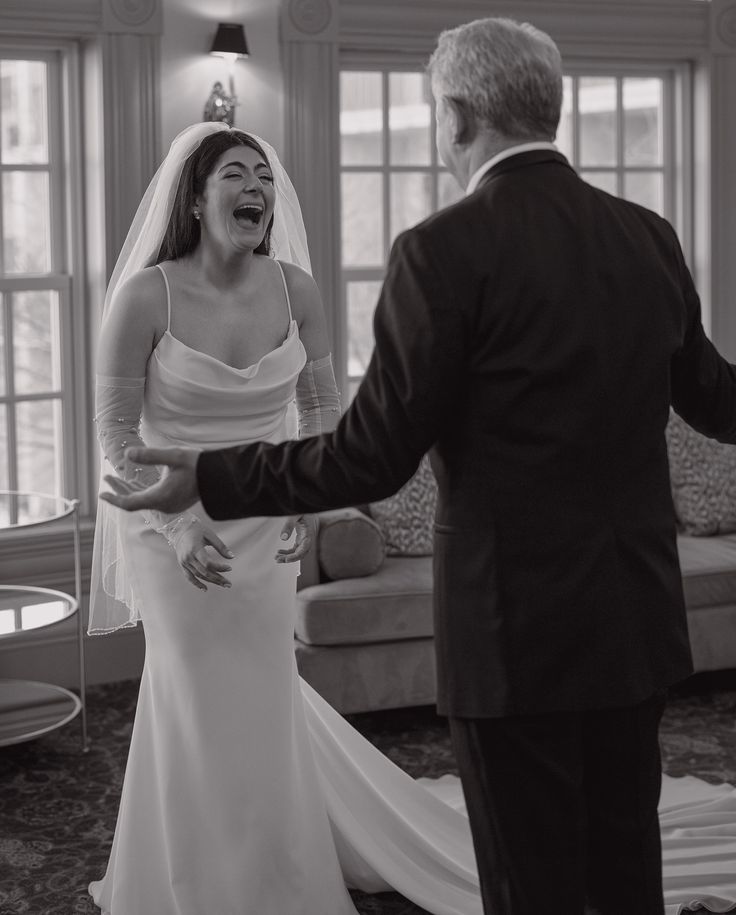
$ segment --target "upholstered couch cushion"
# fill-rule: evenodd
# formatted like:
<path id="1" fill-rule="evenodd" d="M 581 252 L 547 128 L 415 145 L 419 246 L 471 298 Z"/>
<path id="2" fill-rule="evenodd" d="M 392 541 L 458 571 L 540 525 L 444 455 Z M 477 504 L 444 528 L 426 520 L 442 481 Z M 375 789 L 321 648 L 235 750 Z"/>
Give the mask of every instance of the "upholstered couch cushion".
<path id="1" fill-rule="evenodd" d="M 371 517 L 375 519 L 383 532 L 387 543 L 387 555 L 402 556 L 424 556 L 431 555 L 433 550 L 433 530 L 437 493 L 437 485 L 429 460 L 428 455 L 424 455 L 414 475 L 397 493 L 383 500 L 373 503 L 369 507 Z"/>
<path id="2" fill-rule="evenodd" d="M 332 645 L 355 644 L 429 637 L 433 635 L 432 596 L 432 557 L 387 557 L 379 570 L 374 574 L 366 577 L 347 579 L 305 587 L 297 592 L 295 634 L 301 642 L 314 645 Z"/>
<path id="3" fill-rule="evenodd" d="M 683 579 L 686 607 L 690 612 L 701 608 L 736 603 L 736 534 L 716 537 L 699 537 L 680 535 L 677 542 Z"/>
<path id="4" fill-rule="evenodd" d="M 385 542 L 383 534 L 378 524 L 356 508 L 346 508 L 321 513 L 318 517 L 317 547 L 319 564 L 324 577 L 333 580 L 361 577 L 374 574 L 383 564 L 385 553 Z"/>
<path id="5" fill-rule="evenodd" d="M 736 446 L 724 444 L 708 438 L 695 431 L 673 412 L 668 423 L 666 432 L 673 500 L 678 521 L 683 533 L 696 536 L 708 536 L 736 531 Z"/>

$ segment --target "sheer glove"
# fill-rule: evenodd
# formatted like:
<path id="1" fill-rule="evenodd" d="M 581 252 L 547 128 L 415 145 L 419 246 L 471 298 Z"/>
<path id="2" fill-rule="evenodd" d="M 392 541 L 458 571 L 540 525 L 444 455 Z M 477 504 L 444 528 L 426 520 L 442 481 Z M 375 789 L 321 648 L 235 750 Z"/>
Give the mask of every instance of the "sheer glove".
<path id="1" fill-rule="evenodd" d="M 341 413 L 340 394 L 337 387 L 330 353 L 325 357 L 307 363 L 298 378 L 296 388 L 296 401 L 298 416 L 298 438 L 303 438 L 334 430 L 338 424 Z"/>
<path id="2" fill-rule="evenodd" d="M 336 383 L 330 354 L 320 359 L 307 362 L 298 378 L 296 388 L 296 402 L 298 418 L 298 438 L 301 439 L 333 430 L 338 424 L 341 412 L 340 403 L 340 396 Z M 296 534 L 294 544 L 290 547 L 279 550 L 275 557 L 277 562 L 293 562 L 303 557 L 311 547 L 316 533 L 314 519 L 306 519 L 302 516 L 294 516 L 287 519 L 282 534 L 282 539 L 288 539 L 295 530 Z"/>
<path id="3" fill-rule="evenodd" d="M 160 473 L 155 467 L 131 463 L 124 457 L 127 447 L 146 445 L 140 435 L 140 423 L 146 377 L 132 378 L 96 375 L 96 415 L 97 437 L 105 457 L 119 476 L 137 487 L 143 488 L 151 485 L 159 479 Z M 229 566 L 211 559 L 203 549 L 212 545 L 221 555 L 229 558 L 233 555 L 222 541 L 192 513 L 170 514 L 157 511 L 143 511 L 144 521 L 165 538 L 174 551 L 187 579 L 196 587 L 206 591 L 202 579 L 226 587 L 230 584 L 219 572 L 229 571 Z"/>

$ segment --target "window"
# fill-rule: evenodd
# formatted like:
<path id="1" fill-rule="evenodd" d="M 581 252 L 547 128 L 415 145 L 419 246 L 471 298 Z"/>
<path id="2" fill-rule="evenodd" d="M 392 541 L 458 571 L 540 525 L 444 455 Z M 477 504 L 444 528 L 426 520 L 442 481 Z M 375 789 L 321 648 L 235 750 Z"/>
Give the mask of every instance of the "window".
<path id="1" fill-rule="evenodd" d="M 675 182 L 676 153 L 674 141 L 674 74 L 670 71 L 639 71 L 612 68 L 598 73 L 584 70 L 567 74 L 563 81 L 564 96 L 562 113 L 556 143 L 584 179 L 606 191 L 641 204 L 674 222 L 677 218 L 678 204 Z"/>
<path id="2" fill-rule="evenodd" d="M 342 297 L 346 310 L 345 317 L 349 398 L 353 395 L 365 371 L 373 346 L 372 319 L 391 243 L 398 233 L 460 197 L 462 192 L 456 181 L 437 159 L 434 112 L 427 78 L 423 72 L 386 70 L 344 70 L 340 78 Z"/>
<path id="3" fill-rule="evenodd" d="M 19 49 L 0 49 L 0 488 L 68 495 L 77 488 L 74 473 L 71 332 L 71 287 L 67 238 L 65 140 L 62 128 L 65 78 L 60 51 Z"/>
<path id="4" fill-rule="evenodd" d="M 373 349 L 372 319 L 391 243 L 399 232 L 460 197 L 463 192 L 436 157 L 434 112 L 428 80 L 422 69 L 397 71 L 388 67 L 341 70 L 340 81 L 341 265 L 344 340 L 349 400 L 354 395 Z M 685 69 L 581 66 L 569 69 L 564 78 L 564 105 L 556 143 L 580 174 L 592 184 L 653 209 L 672 221 L 685 239 L 688 235 L 683 214 L 688 212 L 689 189 L 683 176 L 684 139 L 688 134 L 681 114 L 677 124 L 676 111 L 682 112 L 686 77 Z"/>

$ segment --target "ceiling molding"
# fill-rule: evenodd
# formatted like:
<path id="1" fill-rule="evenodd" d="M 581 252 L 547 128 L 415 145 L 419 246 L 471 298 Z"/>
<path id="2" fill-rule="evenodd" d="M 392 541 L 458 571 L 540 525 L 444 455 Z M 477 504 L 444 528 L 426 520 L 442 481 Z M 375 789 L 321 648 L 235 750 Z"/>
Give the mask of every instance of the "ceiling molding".
<path id="1" fill-rule="evenodd" d="M 23 34 L 65 36 L 97 35 L 101 32 L 140 34 L 161 34 L 163 27 L 162 0 L 62 0 L 2 0 L 0 7 L 0 34 L 9 36 Z"/>
<path id="2" fill-rule="evenodd" d="M 416 52 L 432 48 L 439 32 L 476 18 L 492 15 L 528 20 L 551 35 L 564 51 L 584 47 L 596 50 L 606 47 L 644 49 L 690 56 L 707 51 L 711 41 L 711 3 L 695 0 L 546 0 L 462 0 L 451 4 L 442 0 L 341 0 L 339 27 L 341 49 L 395 48 Z"/>

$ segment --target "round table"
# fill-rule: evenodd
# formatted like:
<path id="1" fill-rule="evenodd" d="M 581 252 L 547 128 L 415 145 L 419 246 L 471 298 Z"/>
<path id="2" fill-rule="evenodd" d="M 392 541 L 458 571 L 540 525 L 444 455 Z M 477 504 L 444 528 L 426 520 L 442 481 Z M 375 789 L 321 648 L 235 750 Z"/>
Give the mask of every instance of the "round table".
<path id="1" fill-rule="evenodd" d="M 87 749 L 84 651 L 84 636 L 80 611 L 81 579 L 78 501 L 43 493 L 12 491 L 0 491 L 0 528 L 7 531 L 47 524 L 71 517 L 73 522 L 76 597 L 59 590 L 36 586 L 17 584 L 0 584 L 0 641 L 26 636 L 31 632 L 56 626 L 76 615 L 79 670 L 79 695 L 60 685 L 38 681 L 8 678 L 0 679 L 0 747 L 34 739 L 63 726 L 81 714 L 83 750 Z"/>

